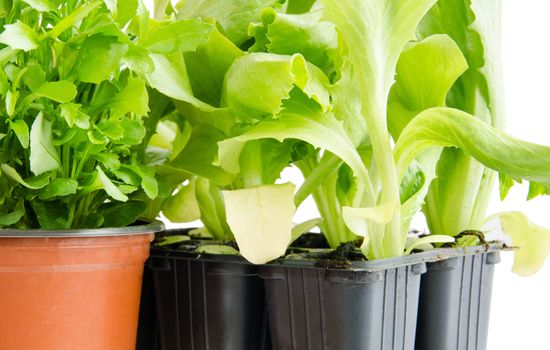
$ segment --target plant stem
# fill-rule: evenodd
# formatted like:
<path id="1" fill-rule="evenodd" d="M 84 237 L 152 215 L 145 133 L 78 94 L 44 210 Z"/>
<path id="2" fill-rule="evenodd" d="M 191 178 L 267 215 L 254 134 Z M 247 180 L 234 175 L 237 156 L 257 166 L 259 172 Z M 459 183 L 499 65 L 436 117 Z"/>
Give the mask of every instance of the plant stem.
<path id="1" fill-rule="evenodd" d="M 380 179 L 381 187 L 381 195 L 376 204 L 382 204 L 390 202 L 395 202 L 399 203 L 400 196 L 399 191 L 400 186 L 397 178 L 397 172 L 393 156 L 393 151 L 389 133 L 386 123 L 386 108 L 385 103 L 379 103 L 373 102 L 371 111 L 365 113 L 369 135 L 371 139 L 374 159 L 379 170 L 378 175 Z M 387 225 L 375 224 L 369 225 L 369 237 L 373 242 L 372 247 L 374 248 L 371 252 L 372 256 L 377 259 L 401 256 L 405 246 L 406 236 L 401 232 L 400 221 L 400 213 L 399 206 L 396 205 L 392 218 Z M 378 251 L 377 247 L 381 247 L 383 251 Z M 375 242 L 380 239 L 382 242 Z"/>
<path id="2" fill-rule="evenodd" d="M 342 161 L 332 153 L 327 152 L 323 156 L 320 162 L 313 168 L 309 169 L 307 176 L 304 173 L 305 181 L 300 187 L 294 196 L 294 200 L 296 207 L 299 207 L 307 197 L 311 194 L 326 180 L 326 176 L 338 168 Z M 303 173 L 305 170 L 300 167 Z"/>

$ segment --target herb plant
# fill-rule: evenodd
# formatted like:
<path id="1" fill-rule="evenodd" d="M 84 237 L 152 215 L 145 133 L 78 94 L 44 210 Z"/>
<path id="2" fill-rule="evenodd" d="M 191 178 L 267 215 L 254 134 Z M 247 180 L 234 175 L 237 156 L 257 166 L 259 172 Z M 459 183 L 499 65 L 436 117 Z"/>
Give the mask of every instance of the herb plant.
<path id="1" fill-rule="evenodd" d="M 117 1 L 43 0 L 1 0 L 0 8 L 0 227 L 57 229 L 125 226 L 141 218 L 155 219 L 157 212 L 153 200 L 165 186 L 159 186 L 154 170 L 145 157 L 145 146 L 155 129 L 155 120 L 148 120 L 151 89 L 146 86 L 162 90 L 162 84 L 170 84 L 170 80 L 163 80 L 162 74 L 175 68 L 165 63 L 165 56 L 191 49 L 206 39 L 205 32 L 212 26 L 197 20 L 155 22 L 138 0 Z"/>
<path id="2" fill-rule="evenodd" d="M 185 63 L 173 85 L 159 91 L 177 101 L 162 113 L 161 120 L 186 118 L 170 129 L 179 147 L 170 146 L 170 158 L 158 167 L 162 173 L 176 168 L 187 175 L 202 178 L 216 188 L 216 211 L 196 209 L 194 217 L 218 213 L 218 222 L 227 222 L 244 257 L 257 264 L 279 257 L 306 225 L 292 231 L 291 219 L 295 210 L 309 194 L 313 195 L 322 217 L 319 226 L 332 247 L 363 237 L 362 251 L 370 260 L 399 256 L 424 243 L 453 241 L 453 236 L 467 229 L 479 230 L 485 220 L 487 201 L 498 172 L 503 196 L 514 181 L 523 179 L 531 182 L 530 196 L 546 193 L 550 188 L 550 148 L 514 139 L 504 133 L 499 56 L 499 2 L 483 0 L 385 0 L 381 1 L 337 0 L 276 2 L 266 1 L 220 3 L 205 0 L 169 5 L 159 2 L 154 12 L 164 19 L 167 14 L 179 18 L 210 17 L 213 25 L 208 41 L 177 58 Z M 423 208 L 433 234 L 412 243 L 406 243 L 412 217 Z M 277 183 L 281 170 L 291 164 L 301 169 L 305 182 L 295 191 L 294 185 Z M 188 194 L 196 184 L 195 179 L 181 189 L 180 202 L 169 198 L 164 209 L 175 214 L 196 197 Z M 514 224 L 517 214 L 502 215 L 503 228 L 517 238 Z M 246 8 L 245 15 L 237 17 L 238 8 Z M 548 235 L 537 227 L 541 240 Z"/>

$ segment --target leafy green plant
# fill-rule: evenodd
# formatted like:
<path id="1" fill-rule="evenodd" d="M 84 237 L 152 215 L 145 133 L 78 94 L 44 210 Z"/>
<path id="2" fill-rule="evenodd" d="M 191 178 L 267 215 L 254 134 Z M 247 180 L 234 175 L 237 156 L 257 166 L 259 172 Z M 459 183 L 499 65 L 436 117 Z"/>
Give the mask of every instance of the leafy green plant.
<path id="1" fill-rule="evenodd" d="M 59 229 L 108 226 L 124 226 L 132 223 L 145 211 L 147 199 L 157 197 L 157 184 L 152 169 L 144 166 L 139 154 L 140 145 L 146 132 L 142 121 L 148 111 L 148 96 L 144 80 L 122 67 L 121 62 L 127 59 L 134 48 L 130 37 L 120 29 L 130 20 L 126 13 L 115 16 L 100 2 L 2 1 L 3 27 L 0 36 L 0 66 L 1 96 L 0 187 L 0 227 Z"/>
<path id="2" fill-rule="evenodd" d="M 1 0 L 0 8 L 0 227 L 57 229 L 123 226 L 133 223 L 139 218 L 154 219 L 157 213 L 153 201 L 166 186 L 158 182 L 145 154 L 145 145 L 155 130 L 156 121 L 146 117 L 154 104 L 148 95 L 156 93 L 146 85 L 162 90 L 162 73 L 175 68 L 170 65 L 162 66 L 167 55 L 191 50 L 204 41 L 212 26 L 197 19 L 159 22 L 152 19 L 139 0 L 117 1 L 44 0 L 40 1 Z"/>
<path id="3" fill-rule="evenodd" d="M 369 259 L 378 259 L 399 256 L 413 249 L 406 243 L 412 217 L 423 208 L 433 235 L 412 244 L 453 241 L 453 236 L 467 229 L 480 230 L 486 215 L 487 202 L 496 174 L 500 174 L 503 195 L 515 179 L 531 181 L 531 194 L 545 194 L 550 184 L 550 148 L 513 139 L 502 132 L 503 119 L 498 40 L 499 34 L 499 3 L 480 0 L 365 1 L 353 0 L 274 4 L 258 1 L 239 24 L 225 20 L 209 0 L 157 10 L 160 14 L 171 13 L 177 17 L 212 16 L 216 27 L 205 42 L 194 52 L 183 55 L 186 71 L 179 71 L 183 81 L 161 92 L 179 101 L 171 111 L 187 119 L 186 144 L 163 166 L 204 178 L 221 191 L 226 209 L 223 213 L 244 257 L 257 264 L 282 255 L 294 237 L 291 224 L 292 214 L 308 195 L 313 195 L 322 217 L 319 226 L 332 247 L 363 237 L 362 251 Z M 276 183 L 281 170 L 292 164 L 302 171 L 305 181 L 294 193 L 293 185 Z M 244 26 L 248 25 L 248 39 L 235 39 L 233 31 Z M 171 200 L 165 209 L 174 212 L 186 202 Z M 188 160 L 191 154 L 200 159 L 191 165 Z M 180 126 L 177 134 L 186 134 Z"/>

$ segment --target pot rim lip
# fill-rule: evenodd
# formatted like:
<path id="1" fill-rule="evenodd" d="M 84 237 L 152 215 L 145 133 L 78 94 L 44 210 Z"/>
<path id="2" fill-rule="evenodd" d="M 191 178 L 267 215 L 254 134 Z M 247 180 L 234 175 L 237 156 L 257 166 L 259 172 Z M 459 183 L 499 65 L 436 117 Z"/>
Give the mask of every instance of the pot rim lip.
<path id="1" fill-rule="evenodd" d="M 110 237 L 135 235 L 160 232 L 165 229 L 164 223 L 158 220 L 149 223 L 134 225 L 123 227 L 113 227 L 89 229 L 77 229 L 59 230 L 31 229 L 27 230 L 19 229 L 0 229 L 0 238 L 72 238 L 95 237 Z"/>
<path id="2" fill-rule="evenodd" d="M 477 255 L 509 251 L 513 251 L 515 247 L 509 247 L 503 242 L 491 242 L 487 245 L 480 245 L 468 247 L 440 248 L 435 249 L 392 258 L 362 261 L 352 261 L 350 267 L 345 269 L 334 269 L 314 266 L 318 260 L 292 259 L 279 258 L 267 263 L 256 265 L 259 269 L 267 269 L 275 267 L 328 270 L 333 271 L 356 271 L 373 272 L 380 271 L 402 267 L 412 266 L 443 261 L 454 258 L 459 258 L 472 255 Z M 240 264 L 252 264 L 240 255 L 207 254 L 192 252 L 165 247 L 158 247 L 153 245 L 151 248 L 151 257 L 164 259 L 187 260 L 231 263 Z M 192 228 L 174 228 L 163 231 L 163 235 L 184 234 Z"/>
<path id="3" fill-rule="evenodd" d="M 316 261 L 312 260 L 306 260 L 278 259 L 266 264 L 259 265 L 261 269 L 268 269 L 273 267 L 296 268 L 310 268 L 339 271 L 357 271 L 374 272 L 403 267 L 434 263 L 455 258 L 461 258 L 466 256 L 487 254 L 513 250 L 502 243 L 492 243 L 487 246 L 480 245 L 468 247 L 446 248 L 438 248 L 431 250 L 390 258 L 362 261 L 353 261 L 349 269 L 340 269 L 336 270 L 332 269 L 320 268 L 315 266 Z"/>

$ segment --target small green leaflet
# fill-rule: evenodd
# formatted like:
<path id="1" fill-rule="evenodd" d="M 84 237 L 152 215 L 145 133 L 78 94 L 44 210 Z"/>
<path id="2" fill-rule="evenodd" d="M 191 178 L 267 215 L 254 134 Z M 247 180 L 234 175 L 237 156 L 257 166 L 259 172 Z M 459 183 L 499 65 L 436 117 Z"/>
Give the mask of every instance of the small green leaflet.
<path id="1" fill-rule="evenodd" d="M 283 100 L 290 98 L 290 93 L 294 86 L 299 87 L 307 96 L 315 101 L 326 111 L 330 106 L 330 97 L 327 89 L 329 85 L 328 79 L 320 69 L 307 62 L 302 55 L 298 54 L 292 56 L 260 53 L 252 53 L 243 57 L 237 58 L 226 74 L 222 103 L 229 106 L 231 111 L 243 120 L 254 119 L 261 119 L 266 115 L 279 113 L 283 108 Z"/>
<path id="2" fill-rule="evenodd" d="M 47 200 L 56 197 L 68 196 L 77 192 L 78 182 L 72 179 L 64 178 L 56 178 L 49 183 L 46 187 L 41 190 L 39 194 L 39 199 L 43 200 Z"/>
<path id="3" fill-rule="evenodd" d="M 114 72 L 118 71 L 120 62 L 128 50 L 128 46 L 120 42 L 115 38 L 111 36 L 106 36 L 101 34 L 97 34 L 85 39 L 81 46 L 79 51 L 77 75 L 80 81 L 98 84 L 105 80 L 109 79 Z"/>
<path id="4" fill-rule="evenodd" d="M 86 17 L 89 13 L 102 4 L 102 2 L 96 0 L 77 7 L 69 16 L 67 16 L 57 23 L 47 34 L 52 38 L 56 38 L 65 31 L 72 27 L 72 26 Z"/>
<path id="5" fill-rule="evenodd" d="M 99 177 L 99 179 L 104 189 L 113 199 L 124 202 L 128 201 L 128 197 L 122 193 L 120 189 L 111 181 L 99 166 L 97 166 L 96 171 Z"/>
<path id="6" fill-rule="evenodd" d="M 108 103 L 106 107 L 112 109 L 112 116 L 116 118 L 126 115 L 128 113 L 134 113 L 139 116 L 145 116 L 149 111 L 148 103 L 149 101 L 148 95 L 144 81 L 142 79 L 131 77 L 124 88 L 113 97 Z"/>
<path id="7" fill-rule="evenodd" d="M 10 126 L 16 135 L 20 142 L 23 148 L 27 149 L 29 146 L 30 138 L 29 129 L 25 121 L 21 119 L 19 119 L 15 121 L 10 123 Z"/>
<path id="8" fill-rule="evenodd" d="M 54 147 L 52 137 L 52 126 L 51 122 L 45 119 L 41 111 L 37 116 L 31 128 L 30 137 L 30 169 L 36 176 L 46 172 L 60 168 L 60 159 L 56 148 Z"/>
<path id="9" fill-rule="evenodd" d="M 34 30 L 22 22 L 17 21 L 17 23 L 5 25 L 4 30 L 0 35 L 0 42 L 7 45 L 13 49 L 19 49 L 25 51 L 29 51 L 37 48 L 39 43 L 38 36 L 34 31 Z"/>
<path id="10" fill-rule="evenodd" d="M 4 213 L 0 212 L 0 226 L 9 226 L 15 224 L 25 215 L 25 211 L 24 202 L 22 201 L 18 201 L 13 211 L 8 213 Z"/>
<path id="11" fill-rule="evenodd" d="M 112 202 L 103 204 L 98 211 L 104 219 L 103 226 L 106 227 L 124 227 L 133 224 L 147 209 L 147 203 L 142 201 L 132 200 L 126 202 Z"/>
<path id="12" fill-rule="evenodd" d="M 82 112 L 80 108 L 81 106 L 77 104 L 73 103 L 66 103 L 60 105 L 60 113 L 67 123 L 68 127 L 72 127 L 75 125 L 83 129 L 88 129 L 90 126 L 89 116 Z"/>
<path id="13" fill-rule="evenodd" d="M 59 200 L 51 202 L 44 202 L 35 198 L 30 202 L 41 228 L 46 229 L 62 230 L 69 229 L 70 225 L 70 210 L 67 203 Z"/>
<path id="14" fill-rule="evenodd" d="M 35 190 L 40 189 L 47 185 L 49 181 L 50 176 L 47 174 L 43 174 L 29 179 L 23 180 L 22 178 L 16 170 L 7 164 L 1 164 L 0 167 L 3 173 L 10 178 L 20 184 L 27 188 Z"/>
<path id="15" fill-rule="evenodd" d="M 130 20 L 135 16 L 138 9 L 138 0 L 104 0 L 105 4 L 111 12 L 117 23 L 123 26 Z"/>
<path id="16" fill-rule="evenodd" d="M 61 80 L 62 81 L 48 82 L 41 85 L 38 89 L 34 91 L 35 94 L 42 97 L 46 97 L 54 101 L 61 103 L 66 103 L 72 101 L 76 97 L 77 93 L 75 85 L 69 81 Z"/>
<path id="17" fill-rule="evenodd" d="M 125 169 L 126 168 L 130 170 L 136 174 L 142 179 L 140 184 L 143 189 L 148 197 L 152 199 L 156 198 L 158 194 L 158 184 L 155 178 L 153 170 L 149 168 L 135 165 L 125 165 Z"/>
<path id="18" fill-rule="evenodd" d="M 55 6 L 48 0 L 24 0 L 22 1 L 28 4 L 28 5 L 37 10 L 43 12 L 55 12 L 57 11 Z"/>
<path id="19" fill-rule="evenodd" d="M 222 29 L 225 36 L 238 45 L 242 44 L 249 39 L 247 32 L 249 24 L 258 18 L 262 9 L 272 6 L 277 6 L 280 0 L 233 0 L 229 1 L 209 0 L 203 0 L 199 1 L 190 1 L 180 2 L 182 6 L 179 16 L 185 18 L 214 18 Z"/>
<path id="20" fill-rule="evenodd" d="M 6 95 L 6 102 L 5 100 L 6 111 L 9 117 L 13 117 L 14 115 L 17 104 L 17 101 L 19 97 L 19 91 L 15 91 L 9 90 Z"/>

